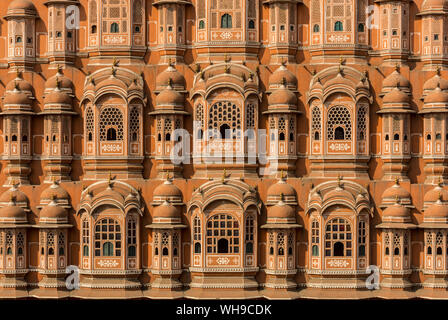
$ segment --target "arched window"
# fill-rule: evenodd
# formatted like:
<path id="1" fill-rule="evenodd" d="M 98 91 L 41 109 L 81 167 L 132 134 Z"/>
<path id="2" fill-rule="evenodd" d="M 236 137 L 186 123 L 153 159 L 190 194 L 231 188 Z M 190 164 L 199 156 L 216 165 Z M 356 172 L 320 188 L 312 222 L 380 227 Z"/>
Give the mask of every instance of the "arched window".
<path id="1" fill-rule="evenodd" d="M 130 257 L 135 257 L 136 255 L 137 235 L 136 231 L 137 227 L 136 226 L 137 224 L 135 219 L 130 217 L 127 223 L 127 235 L 128 255 Z"/>
<path id="2" fill-rule="evenodd" d="M 194 219 L 193 226 L 193 240 L 195 244 L 194 245 L 194 253 L 201 253 L 201 243 L 200 243 L 202 238 L 201 229 L 201 221 L 199 217 L 197 215 Z"/>
<path id="3" fill-rule="evenodd" d="M 358 32 L 364 32 L 365 31 L 365 27 L 363 23 L 359 23 L 361 24 L 358 24 Z"/>
<path id="4" fill-rule="evenodd" d="M 199 23 L 199 29 L 204 29 L 205 28 L 205 24 L 204 20 L 200 20 Z"/>
<path id="5" fill-rule="evenodd" d="M 281 231 L 277 236 L 277 246 L 278 254 L 279 256 L 283 256 L 285 251 L 285 236 Z"/>
<path id="6" fill-rule="evenodd" d="M 320 241 L 319 237 L 320 233 L 319 228 L 319 222 L 316 220 L 312 220 L 311 225 L 311 237 L 312 251 L 312 255 L 315 256 L 319 256 L 319 245 Z"/>
<path id="7" fill-rule="evenodd" d="M 426 138 L 427 140 L 431 140 L 431 134 L 427 134 Z"/>
<path id="8" fill-rule="evenodd" d="M 14 142 L 18 141 L 17 140 L 17 135 L 12 135 L 12 139 L 10 139 Z"/>
<path id="9" fill-rule="evenodd" d="M 107 141 L 113 141 L 117 140 L 117 133 L 115 128 L 108 128 L 107 131 Z"/>
<path id="10" fill-rule="evenodd" d="M 232 19 L 231 15 L 226 13 L 221 16 L 221 28 L 232 28 Z"/>
<path id="11" fill-rule="evenodd" d="M 131 138 L 131 141 L 138 141 L 139 132 L 140 126 L 139 111 L 137 107 L 133 107 L 129 115 L 129 130 Z"/>
<path id="12" fill-rule="evenodd" d="M 89 256 L 89 245 L 90 241 L 89 237 L 90 233 L 89 227 L 89 223 L 87 219 L 83 219 L 85 220 L 82 220 L 82 229 L 81 238 L 83 246 L 83 256 Z"/>
<path id="13" fill-rule="evenodd" d="M 106 107 L 101 110 L 99 119 L 99 123 L 100 141 L 123 141 L 123 115 L 120 109 L 113 107 Z"/>
<path id="14" fill-rule="evenodd" d="M 92 110 L 89 106 L 86 111 L 85 125 L 85 129 L 88 136 L 88 141 L 92 141 L 93 140 L 94 122 L 94 115 Z"/>
<path id="15" fill-rule="evenodd" d="M 121 241 L 122 237 L 121 232 L 121 228 L 118 222 L 111 218 L 102 218 L 95 226 L 95 256 L 121 256 Z"/>
<path id="16" fill-rule="evenodd" d="M 359 221 L 358 224 L 358 256 L 360 257 L 364 257 L 366 253 L 366 222 L 364 221 Z"/>
<path id="17" fill-rule="evenodd" d="M 320 28 L 318 24 L 315 24 L 313 27 L 313 32 L 317 33 L 318 32 L 320 31 Z"/>
<path id="18" fill-rule="evenodd" d="M 20 36 L 19 35 L 16 39 L 16 43 L 22 43 L 22 37 Z"/>
<path id="19" fill-rule="evenodd" d="M 335 242 L 333 245 L 333 256 L 344 256 L 344 244 L 341 242 Z"/>
<path id="20" fill-rule="evenodd" d="M 394 134 L 394 139 L 395 141 L 399 140 L 399 134 Z"/>
<path id="21" fill-rule="evenodd" d="M 283 132 L 282 131 L 279 135 L 279 140 L 281 141 L 285 141 L 285 133 Z"/>
<path id="22" fill-rule="evenodd" d="M 394 255 L 399 255 L 400 254 L 400 250 L 397 246 L 395 249 L 394 247 Z"/>
<path id="23" fill-rule="evenodd" d="M 221 139 L 225 139 L 230 138 L 231 134 L 230 131 L 230 127 L 227 123 L 221 125 L 219 131 L 220 129 L 220 135 Z"/>
<path id="24" fill-rule="evenodd" d="M 240 244 L 239 241 L 239 225 L 237 220 L 232 216 L 228 214 L 217 214 L 208 219 L 207 224 L 207 235 L 206 239 L 207 247 L 207 253 L 239 253 Z M 224 249 L 227 248 L 227 252 L 223 252 Z"/>
<path id="25" fill-rule="evenodd" d="M 390 135 L 386 134 L 385 139 L 387 141 L 389 141 L 389 136 Z"/>
<path id="26" fill-rule="evenodd" d="M 114 247 L 112 243 L 113 242 L 104 242 L 103 245 L 102 256 L 113 256 L 114 251 Z"/>
<path id="27" fill-rule="evenodd" d="M 345 137 L 344 130 L 342 127 L 336 127 L 334 132 L 334 136 L 335 140 L 344 140 L 344 135 Z"/>
<path id="28" fill-rule="evenodd" d="M 250 29 L 255 29 L 255 21 L 253 20 L 249 20 L 248 27 Z"/>
<path id="29" fill-rule="evenodd" d="M 343 106 L 335 106 L 330 109 L 328 113 L 327 126 L 327 140 L 351 140 L 352 134 L 352 121 L 351 117 L 350 112 L 347 107 Z"/>
<path id="30" fill-rule="evenodd" d="M 91 32 L 92 34 L 96 34 L 97 32 L 97 26 L 96 25 L 92 25 L 91 28 Z"/>
<path id="31" fill-rule="evenodd" d="M 314 140 L 320 140 L 320 134 L 322 125 L 321 112 L 319 107 L 315 106 L 316 107 L 313 107 L 311 115 L 312 121 L 312 126 L 311 124 L 312 132 L 314 132 Z"/>
<path id="32" fill-rule="evenodd" d="M 343 31 L 343 23 L 340 21 L 336 21 L 334 25 L 334 31 Z"/>
<path id="33" fill-rule="evenodd" d="M 326 226 L 325 241 L 325 256 L 341 256 L 352 257 L 352 238 L 351 227 L 348 221 L 344 219 L 340 218 L 334 218 L 328 222 Z"/>
<path id="34" fill-rule="evenodd" d="M 119 33 L 119 27 L 118 23 L 115 22 L 111 24 L 110 28 L 110 32 L 113 33 Z"/>
<path id="35" fill-rule="evenodd" d="M 218 246 L 217 244 L 218 249 L 218 253 L 229 253 L 229 243 L 228 239 L 222 238 L 218 240 Z"/>
<path id="36" fill-rule="evenodd" d="M 254 245 L 254 241 L 255 223 L 254 219 L 252 215 L 248 215 L 246 219 L 245 226 L 245 236 L 246 250 L 246 254 L 252 254 L 254 253 L 253 249 Z"/>
<path id="37" fill-rule="evenodd" d="M 390 252 L 389 247 L 386 247 L 385 251 L 385 255 L 388 255 L 386 256 L 390 255 Z"/>

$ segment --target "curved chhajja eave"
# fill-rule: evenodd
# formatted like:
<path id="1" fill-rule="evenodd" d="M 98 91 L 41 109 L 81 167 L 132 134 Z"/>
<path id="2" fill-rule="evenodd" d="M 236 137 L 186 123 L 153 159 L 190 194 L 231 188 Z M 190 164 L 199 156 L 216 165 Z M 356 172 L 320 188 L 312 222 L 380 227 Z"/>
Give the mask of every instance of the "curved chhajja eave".
<path id="1" fill-rule="evenodd" d="M 190 91 L 190 99 L 193 99 L 196 95 L 200 95 L 205 100 L 216 90 L 223 88 L 229 89 L 230 88 L 234 90 L 240 94 L 245 100 L 251 95 L 256 95 L 260 102 L 262 97 L 259 91 L 259 82 L 258 75 L 245 66 L 244 65 L 229 63 L 222 63 L 214 65 L 210 65 L 203 70 L 197 73 L 194 77 L 192 89 Z"/>
<path id="2" fill-rule="evenodd" d="M 77 209 L 78 214 L 84 210 L 90 215 L 98 208 L 104 205 L 110 205 L 116 207 L 126 216 L 130 211 L 135 209 L 141 217 L 143 215 L 144 205 L 140 196 L 139 191 L 132 186 L 122 181 L 100 181 L 90 185 L 82 191 L 80 203 L 78 210 Z M 110 187 L 110 195 L 116 194 L 118 197 L 109 197 L 103 193 Z"/>
<path id="3" fill-rule="evenodd" d="M 86 78 L 84 84 L 84 93 L 80 100 L 80 107 L 87 101 L 89 101 L 95 105 L 101 97 L 108 94 L 116 95 L 125 101 L 129 104 L 133 100 L 138 99 L 146 106 L 146 100 L 144 92 L 144 82 L 142 76 L 126 68 L 114 67 L 110 68 L 104 68 L 96 71 L 87 77 Z"/>
<path id="4" fill-rule="evenodd" d="M 323 103 L 332 95 L 338 93 L 347 95 L 355 102 L 365 99 L 371 103 L 373 102 L 373 96 L 371 95 L 370 84 L 367 77 L 367 74 L 350 67 L 340 65 L 326 68 L 314 75 L 310 83 L 309 89 L 307 93 L 307 100 L 309 104 L 313 99 L 317 99 Z"/>
<path id="5" fill-rule="evenodd" d="M 336 205 L 343 206 L 351 210 L 357 215 L 361 214 L 365 209 L 373 218 L 373 207 L 368 190 L 364 187 L 356 182 L 344 180 L 334 180 L 321 183 L 312 189 L 309 194 L 305 212 L 309 215 L 314 209 L 318 214 L 322 215 L 331 207 Z"/>
<path id="6" fill-rule="evenodd" d="M 187 206 L 187 213 L 191 211 L 196 207 L 203 213 L 209 205 L 217 201 L 221 201 L 223 200 L 231 202 L 235 204 L 244 211 L 253 205 L 260 215 L 261 203 L 257 194 L 256 190 L 245 183 L 241 181 L 233 180 L 227 180 L 225 181 L 213 181 L 207 182 L 195 190 Z"/>

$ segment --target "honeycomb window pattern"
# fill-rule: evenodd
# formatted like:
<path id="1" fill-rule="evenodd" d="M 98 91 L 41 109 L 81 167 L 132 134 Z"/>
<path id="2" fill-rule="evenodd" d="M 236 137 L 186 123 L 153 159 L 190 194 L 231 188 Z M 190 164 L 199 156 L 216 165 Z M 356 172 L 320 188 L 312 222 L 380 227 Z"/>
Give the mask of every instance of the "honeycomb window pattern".
<path id="1" fill-rule="evenodd" d="M 365 140 L 366 138 L 367 124 L 366 126 L 367 120 L 367 107 L 365 106 L 361 106 L 358 111 L 357 124 L 358 131 L 357 136 L 358 140 Z"/>
<path id="2" fill-rule="evenodd" d="M 113 107 L 106 107 L 101 110 L 100 116 L 100 141 L 107 141 L 107 132 L 110 127 L 116 130 L 116 141 L 123 141 L 123 115 L 119 108 Z"/>
<path id="3" fill-rule="evenodd" d="M 131 139 L 133 141 L 137 141 L 138 139 L 139 127 L 139 112 L 138 108 L 135 107 L 131 110 L 130 114 L 130 118 L 129 120 L 130 124 L 129 131 L 130 129 Z"/>
<path id="4" fill-rule="evenodd" d="M 327 140 L 335 140 L 335 129 L 341 126 L 344 130 L 344 140 L 351 140 L 352 127 L 351 126 L 351 117 L 350 112 L 347 107 L 341 106 L 335 106 L 330 109 L 328 114 L 327 129 Z"/>
<path id="5" fill-rule="evenodd" d="M 319 138 L 321 134 L 321 126 L 322 128 L 321 121 L 322 121 L 320 108 L 316 106 L 312 110 L 312 133 L 313 131 L 312 137 L 316 140 L 321 140 L 319 139 L 315 139 L 316 137 Z M 317 136 L 316 134 L 317 132 Z"/>
<path id="6" fill-rule="evenodd" d="M 241 115 L 240 108 L 236 106 L 236 104 L 226 101 L 218 102 L 212 105 L 209 112 L 209 122 L 208 127 L 210 131 L 219 132 L 222 125 L 227 125 L 230 129 L 232 133 L 232 138 L 240 136 L 241 132 Z"/>
<path id="7" fill-rule="evenodd" d="M 249 104 L 247 105 L 246 114 L 246 129 L 254 129 L 255 127 L 255 105 L 253 104 Z"/>

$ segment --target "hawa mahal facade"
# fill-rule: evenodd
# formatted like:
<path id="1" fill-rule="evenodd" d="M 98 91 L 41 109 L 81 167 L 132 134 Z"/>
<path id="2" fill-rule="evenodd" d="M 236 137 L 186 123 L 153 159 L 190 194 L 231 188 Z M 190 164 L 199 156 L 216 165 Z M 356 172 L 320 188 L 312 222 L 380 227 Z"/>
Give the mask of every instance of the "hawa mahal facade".
<path id="1" fill-rule="evenodd" d="M 0 9 L 0 124 L 0 298 L 182 298 L 448 298 L 448 3 L 442 0 L 194 0 L 7 0 Z M 79 267 L 79 289 L 68 291 L 65 282 L 67 266 Z M 368 291 L 365 281 L 376 277 L 381 288 Z"/>

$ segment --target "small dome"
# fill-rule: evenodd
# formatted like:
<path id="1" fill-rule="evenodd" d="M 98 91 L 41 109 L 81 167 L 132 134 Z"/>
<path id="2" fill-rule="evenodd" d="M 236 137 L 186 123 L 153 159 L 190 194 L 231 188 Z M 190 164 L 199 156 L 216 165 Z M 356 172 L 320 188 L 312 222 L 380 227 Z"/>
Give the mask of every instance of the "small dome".
<path id="1" fill-rule="evenodd" d="M 283 180 L 283 178 L 276 183 L 272 185 L 268 188 L 267 195 L 269 197 L 282 197 L 280 196 L 289 197 L 294 197 L 296 196 L 296 192 L 294 188 Z"/>
<path id="2" fill-rule="evenodd" d="M 436 88 L 429 93 L 428 93 L 424 99 L 424 103 L 448 103 L 448 92 L 444 91 L 442 91 L 439 85 L 439 83 Z"/>
<path id="3" fill-rule="evenodd" d="M 39 217 L 41 222 L 48 219 L 57 220 L 67 220 L 67 211 L 62 207 L 58 205 L 53 201 L 52 201 L 40 211 L 40 215 Z"/>
<path id="4" fill-rule="evenodd" d="M 8 203 L 12 200 L 17 203 L 28 203 L 28 199 L 26 195 L 21 191 L 14 186 L 9 189 L 1 194 L 0 199 L 0 203 Z"/>
<path id="5" fill-rule="evenodd" d="M 11 204 L 0 209 L 0 220 L 7 220 L 3 222 L 13 222 L 11 223 L 18 222 L 26 222 L 27 218 L 25 210 L 21 207 L 15 205 L 11 203 Z"/>
<path id="6" fill-rule="evenodd" d="M 182 197 L 182 193 L 180 189 L 176 186 L 168 179 L 165 182 L 159 185 L 155 188 L 153 193 L 153 197 Z"/>
<path id="7" fill-rule="evenodd" d="M 32 85 L 27 81 L 23 79 L 20 73 L 18 74 L 17 74 L 16 78 L 9 82 L 8 83 L 5 88 L 6 92 L 11 92 L 15 90 L 18 90 L 27 93 L 32 93 L 33 89 Z"/>
<path id="8" fill-rule="evenodd" d="M 398 69 L 397 67 L 396 70 L 393 72 L 383 80 L 383 88 L 387 88 L 398 87 L 402 88 L 405 87 L 409 88 L 410 84 L 409 80 L 402 75 L 401 74 Z"/>
<path id="9" fill-rule="evenodd" d="M 424 213 L 424 217 L 427 218 L 448 218 L 448 205 L 443 203 L 439 198 L 435 203 L 430 206 L 429 207 Z"/>
<path id="10" fill-rule="evenodd" d="M 156 82 L 156 89 L 161 90 L 169 85 L 173 88 L 183 90 L 185 87 L 185 80 L 182 74 L 175 68 L 171 65 L 169 65 L 165 70 L 157 75 Z"/>
<path id="11" fill-rule="evenodd" d="M 154 211 L 154 217 L 152 218 L 179 218 L 179 211 L 177 208 L 167 201 L 164 201 L 161 205 L 156 207 Z"/>
<path id="12" fill-rule="evenodd" d="M 388 103 L 401 104 L 408 104 L 409 102 L 409 96 L 398 88 L 399 87 L 395 87 L 394 89 L 386 94 L 383 99 L 383 103 L 388 104 Z"/>
<path id="13" fill-rule="evenodd" d="M 36 11 L 34 4 L 29 0 L 15 0 L 11 2 L 8 7 L 8 11 L 11 10 L 27 10 Z"/>
<path id="14" fill-rule="evenodd" d="M 44 105 L 70 105 L 71 107 L 72 102 L 72 98 L 66 93 L 58 89 L 56 89 L 51 92 L 45 96 L 44 101 Z"/>
<path id="15" fill-rule="evenodd" d="M 16 89 L 16 90 L 10 93 L 6 93 L 4 101 L 4 105 L 7 109 L 10 106 L 30 106 L 32 103 L 28 95 L 24 92 Z"/>
<path id="16" fill-rule="evenodd" d="M 169 87 L 165 89 L 158 94 L 156 98 L 156 107 L 169 106 L 184 107 L 184 96 L 180 93 L 175 90 L 174 90 L 169 85 Z"/>
<path id="17" fill-rule="evenodd" d="M 46 81 L 45 85 L 45 89 L 52 89 L 59 88 L 63 90 L 65 89 L 68 90 L 72 90 L 73 82 L 63 74 L 62 74 L 61 70 L 58 70 L 57 74 L 51 77 Z"/>
<path id="18" fill-rule="evenodd" d="M 54 183 L 47 188 L 41 193 L 41 200 L 65 200 L 69 199 L 69 195 L 68 195 L 67 191 L 58 184 L 56 182 L 52 182 Z"/>
<path id="19" fill-rule="evenodd" d="M 444 0 L 425 0 L 422 6 L 422 11 L 439 9 L 441 10 L 446 8 L 446 1 Z"/>
<path id="20" fill-rule="evenodd" d="M 268 219 L 275 218 L 282 218 L 286 219 L 291 218 L 295 218 L 295 214 L 294 210 L 291 206 L 286 204 L 282 201 L 279 201 L 277 204 L 269 208 L 268 211 L 267 215 Z"/>
<path id="21" fill-rule="evenodd" d="M 396 199 L 398 198 L 399 200 L 404 199 L 410 199 L 411 196 L 409 192 L 405 189 L 399 185 L 398 180 L 394 185 L 386 189 L 382 195 L 382 199 Z"/>
<path id="22" fill-rule="evenodd" d="M 438 71 L 437 74 L 432 77 L 425 82 L 423 86 L 423 90 L 426 91 L 431 91 L 437 88 L 438 87 L 440 87 L 441 90 L 448 90 L 448 80 L 445 79 L 440 76 L 440 71 Z"/>
<path id="23" fill-rule="evenodd" d="M 400 217 L 405 218 L 409 217 L 410 212 L 409 209 L 398 203 L 395 203 L 395 204 L 386 208 L 383 212 L 383 217 Z"/>
<path id="24" fill-rule="evenodd" d="M 295 94 L 290 90 L 285 87 L 286 86 L 282 84 L 280 88 L 275 90 L 270 94 L 268 98 L 268 102 L 269 106 L 280 105 L 287 105 L 291 106 L 293 105 L 297 105 L 297 98 Z"/>
<path id="25" fill-rule="evenodd" d="M 296 88 L 297 86 L 297 79 L 295 75 L 290 71 L 288 70 L 284 64 L 283 64 L 278 68 L 275 70 L 269 78 L 269 87 L 272 88 L 277 88 L 281 86 L 283 83 L 287 87 L 292 87 Z"/>

